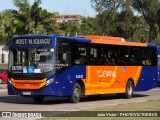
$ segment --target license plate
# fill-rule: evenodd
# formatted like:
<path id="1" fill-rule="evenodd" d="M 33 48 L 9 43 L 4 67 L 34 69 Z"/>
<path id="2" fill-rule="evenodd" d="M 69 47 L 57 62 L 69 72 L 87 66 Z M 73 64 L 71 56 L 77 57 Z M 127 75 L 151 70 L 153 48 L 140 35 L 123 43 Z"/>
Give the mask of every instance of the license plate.
<path id="1" fill-rule="evenodd" d="M 31 95 L 31 92 L 25 92 L 27 91 L 21 93 L 24 95 Z"/>

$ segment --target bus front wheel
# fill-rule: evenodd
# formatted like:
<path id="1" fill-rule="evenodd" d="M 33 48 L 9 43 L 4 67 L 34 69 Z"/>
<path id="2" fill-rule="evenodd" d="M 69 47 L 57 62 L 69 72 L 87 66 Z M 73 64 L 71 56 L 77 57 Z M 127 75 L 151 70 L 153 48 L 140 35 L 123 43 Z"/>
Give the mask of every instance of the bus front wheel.
<path id="1" fill-rule="evenodd" d="M 39 103 L 43 102 L 44 98 L 44 96 L 38 95 L 39 96 L 34 96 L 33 99 L 35 103 Z"/>
<path id="2" fill-rule="evenodd" d="M 129 80 L 126 85 L 126 90 L 124 94 L 123 93 L 124 98 L 130 99 L 131 97 L 132 99 L 134 88 L 133 82 Z"/>
<path id="3" fill-rule="evenodd" d="M 80 87 L 79 83 L 75 83 L 74 88 L 73 86 L 73 91 L 71 96 L 69 96 L 69 102 L 74 103 L 78 103 L 80 101 L 81 95 L 81 85 Z"/>

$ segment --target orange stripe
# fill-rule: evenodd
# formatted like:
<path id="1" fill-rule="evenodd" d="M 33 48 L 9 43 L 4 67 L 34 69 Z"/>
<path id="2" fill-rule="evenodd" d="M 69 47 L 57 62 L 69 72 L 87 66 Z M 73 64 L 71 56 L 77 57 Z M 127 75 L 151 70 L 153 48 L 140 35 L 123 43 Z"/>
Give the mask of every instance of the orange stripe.
<path id="1" fill-rule="evenodd" d="M 88 87 L 84 89 L 87 90 L 96 90 L 109 89 L 114 89 L 111 87 Z M 121 88 L 125 88 L 123 87 L 118 87 Z"/>
<path id="2" fill-rule="evenodd" d="M 139 66 L 136 74 L 134 79 L 135 85 L 135 87 L 137 83 L 141 73 L 142 68 L 143 67 Z"/>
<path id="3" fill-rule="evenodd" d="M 46 81 L 46 79 L 40 80 L 15 80 L 12 78 L 11 77 L 11 81 L 17 83 L 41 83 Z"/>
<path id="4" fill-rule="evenodd" d="M 120 45 L 134 46 L 142 46 L 146 47 L 148 45 L 145 43 L 140 43 L 136 42 L 138 43 L 134 42 L 118 42 L 108 41 L 100 40 L 92 39 L 91 43 L 96 43 L 107 44 Z"/>
<path id="5" fill-rule="evenodd" d="M 135 46 L 145 46 L 146 48 L 147 44 L 146 43 L 134 42 L 129 42 L 124 39 L 125 38 L 117 37 L 105 36 L 91 35 L 89 36 L 84 36 L 85 38 L 90 39 L 91 39 L 91 43 L 96 43 L 109 44 L 120 45 Z"/>
<path id="6" fill-rule="evenodd" d="M 120 41 L 120 42 L 124 41 L 122 42 L 127 41 L 125 39 L 120 37 L 116 37 L 104 36 L 91 35 L 89 36 L 85 36 L 85 38 L 90 39 L 103 40 L 108 41 L 112 41 L 110 40 L 115 41 Z M 122 41 L 122 39 L 123 39 L 123 40 Z"/>
<path id="7" fill-rule="evenodd" d="M 88 75 L 87 73 L 88 77 L 88 82 L 90 82 L 91 78 L 91 73 L 90 66 L 87 67 L 87 71 Z"/>
<path id="8" fill-rule="evenodd" d="M 116 77 L 112 77 L 111 83 L 110 87 L 113 83 L 114 85 L 115 79 Z M 114 71 L 115 69 L 115 73 L 117 73 L 117 67 L 116 65 Z"/>
<path id="9" fill-rule="evenodd" d="M 16 80 L 12 78 L 11 77 L 11 81 L 13 85 L 16 89 L 29 89 L 27 90 L 34 89 L 39 89 L 46 85 L 46 78 L 41 80 Z"/>
<path id="10" fill-rule="evenodd" d="M 125 91 L 126 83 L 130 77 L 131 78 L 134 80 L 135 85 L 137 84 L 139 77 L 141 73 L 142 67 L 140 66 L 90 66 L 88 67 L 87 65 L 86 70 L 86 75 L 87 75 L 84 83 L 85 85 L 85 89 L 86 95 L 94 94 L 106 93 L 107 95 L 109 89 L 110 93 L 112 93 L 112 89 L 114 89 L 113 92 L 114 94 L 116 90 L 118 94 L 119 93 L 124 93 Z M 116 76 L 113 75 L 113 72 L 115 72 Z M 125 67 L 125 72 L 124 70 Z M 117 91 L 118 90 L 119 88 L 119 91 Z"/>

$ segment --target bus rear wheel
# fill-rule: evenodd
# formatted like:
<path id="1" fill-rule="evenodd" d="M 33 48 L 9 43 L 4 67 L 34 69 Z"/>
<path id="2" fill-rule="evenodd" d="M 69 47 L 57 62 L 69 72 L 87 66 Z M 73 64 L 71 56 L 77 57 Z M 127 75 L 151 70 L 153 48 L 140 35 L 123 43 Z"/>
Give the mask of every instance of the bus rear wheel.
<path id="1" fill-rule="evenodd" d="M 68 100 L 69 98 L 69 102 L 74 103 L 78 103 L 80 101 L 81 95 L 81 85 L 80 87 L 79 83 L 75 83 L 75 85 L 74 85 L 72 94 L 73 95 L 69 96 Z"/>
<path id="2" fill-rule="evenodd" d="M 126 85 L 126 90 L 124 94 L 123 93 L 124 98 L 130 99 L 131 97 L 132 99 L 134 88 L 133 82 L 129 80 Z"/>
<path id="3" fill-rule="evenodd" d="M 36 96 L 34 96 L 33 99 L 35 103 L 42 103 L 45 97 L 40 95 Z"/>

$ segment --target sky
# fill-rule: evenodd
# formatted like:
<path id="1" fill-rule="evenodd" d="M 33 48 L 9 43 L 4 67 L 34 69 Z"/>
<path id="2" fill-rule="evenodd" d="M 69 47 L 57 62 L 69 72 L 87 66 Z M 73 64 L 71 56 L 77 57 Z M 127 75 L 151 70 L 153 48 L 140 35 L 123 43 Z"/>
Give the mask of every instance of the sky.
<path id="1" fill-rule="evenodd" d="M 45 9 L 47 9 L 48 12 L 59 12 L 61 14 L 79 14 L 83 16 L 89 16 L 94 17 L 96 14 L 95 10 L 91 7 L 91 5 L 90 0 L 42 0 L 42 2 L 40 6 L 41 7 Z M 0 0 L 0 12 L 6 9 L 17 9 L 13 4 L 13 0 Z M 34 0 L 29 0 L 31 4 L 32 4 Z"/>

